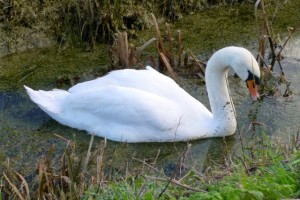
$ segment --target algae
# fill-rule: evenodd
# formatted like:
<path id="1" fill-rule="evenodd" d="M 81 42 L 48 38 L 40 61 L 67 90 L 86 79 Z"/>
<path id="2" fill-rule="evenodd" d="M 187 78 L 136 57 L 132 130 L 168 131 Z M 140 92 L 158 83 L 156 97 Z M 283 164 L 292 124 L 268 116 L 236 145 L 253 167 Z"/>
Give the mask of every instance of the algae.
<path id="1" fill-rule="evenodd" d="M 56 46 L 51 48 L 30 50 L 22 53 L 9 55 L 1 58 L 0 71 L 0 90 L 3 90 L 19 88 L 23 85 L 37 86 L 47 88 L 51 88 L 49 87 L 64 85 L 64 82 L 69 82 L 70 87 L 72 80 L 76 83 L 80 80 L 84 80 L 82 76 L 84 73 L 88 73 L 92 76 L 96 76 L 107 71 L 107 67 L 108 59 L 105 45 L 100 45 L 95 52 L 86 52 L 79 48 L 75 48 L 71 47 L 61 50 Z"/>

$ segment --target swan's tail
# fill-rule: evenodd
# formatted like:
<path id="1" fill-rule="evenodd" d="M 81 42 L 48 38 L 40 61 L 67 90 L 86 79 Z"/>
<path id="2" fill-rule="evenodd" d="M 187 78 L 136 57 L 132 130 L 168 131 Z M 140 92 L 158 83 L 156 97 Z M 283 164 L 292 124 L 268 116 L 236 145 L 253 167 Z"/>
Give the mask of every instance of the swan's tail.
<path id="1" fill-rule="evenodd" d="M 60 113 L 62 109 L 62 103 L 64 98 L 70 93 L 64 90 L 55 89 L 51 91 L 44 91 L 42 90 L 36 91 L 24 85 L 24 87 L 26 90 L 32 101 L 37 104 L 40 108 L 50 115 Z"/>

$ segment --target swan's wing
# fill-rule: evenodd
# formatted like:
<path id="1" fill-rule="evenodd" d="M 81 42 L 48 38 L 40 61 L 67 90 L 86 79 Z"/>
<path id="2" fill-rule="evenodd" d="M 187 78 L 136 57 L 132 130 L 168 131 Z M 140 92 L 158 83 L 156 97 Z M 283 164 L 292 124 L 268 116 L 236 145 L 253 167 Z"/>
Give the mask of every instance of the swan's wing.
<path id="1" fill-rule="evenodd" d="M 136 139 L 147 141 L 155 140 L 154 138 L 156 137 L 161 140 L 163 139 L 173 137 L 167 134 L 176 134 L 176 129 L 180 123 L 180 120 L 183 114 L 183 110 L 178 104 L 173 101 L 139 89 L 114 86 L 110 86 L 97 89 L 92 93 L 88 92 L 72 93 L 66 99 L 62 116 L 67 116 L 63 124 L 68 125 L 75 128 L 88 130 L 90 132 L 94 132 L 101 136 L 106 137 L 113 140 L 133 142 L 137 141 Z M 162 135 L 163 133 L 167 135 Z"/>
<path id="2" fill-rule="evenodd" d="M 148 66 L 146 69 L 142 70 L 126 69 L 113 71 L 105 76 L 93 80 L 80 83 L 70 88 L 68 92 L 74 93 L 89 90 L 93 90 L 97 89 L 101 87 L 114 86 L 133 88 L 149 92 L 168 98 L 175 98 L 178 94 L 178 90 L 182 90 L 176 83 L 175 81 L 168 77 L 158 72 L 154 69 Z"/>

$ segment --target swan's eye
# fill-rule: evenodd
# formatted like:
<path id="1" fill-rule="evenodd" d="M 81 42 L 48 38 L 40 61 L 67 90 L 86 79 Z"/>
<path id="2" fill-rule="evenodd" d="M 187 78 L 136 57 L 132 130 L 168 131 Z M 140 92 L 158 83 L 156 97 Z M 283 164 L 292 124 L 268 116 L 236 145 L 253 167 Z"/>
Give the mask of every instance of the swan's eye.
<path id="1" fill-rule="evenodd" d="M 248 70 L 248 79 L 247 77 L 246 82 L 250 81 L 253 82 L 253 87 L 257 86 L 255 85 L 260 85 L 260 78 L 258 77 Z"/>

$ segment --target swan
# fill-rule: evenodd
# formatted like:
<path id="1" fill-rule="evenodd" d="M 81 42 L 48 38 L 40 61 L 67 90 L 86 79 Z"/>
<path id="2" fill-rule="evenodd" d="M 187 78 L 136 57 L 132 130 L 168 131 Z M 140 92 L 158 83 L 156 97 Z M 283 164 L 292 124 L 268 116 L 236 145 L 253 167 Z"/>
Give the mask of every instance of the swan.
<path id="1" fill-rule="evenodd" d="M 237 125 L 234 108 L 227 87 L 227 73 L 230 66 L 240 78 L 246 82 L 254 101 L 259 98 L 258 88 L 260 76 L 260 70 L 257 62 L 249 51 L 241 47 L 226 47 L 214 53 L 208 61 L 205 74 L 206 85 L 211 108 L 211 111 L 181 88 L 170 78 L 160 73 L 148 66 L 143 70 L 128 69 L 116 70 L 102 77 L 75 85 L 67 91 L 58 89 L 47 91 L 40 90 L 36 91 L 24 85 L 30 98 L 44 111 L 59 123 L 103 137 L 115 141 L 132 143 L 143 142 L 167 142 L 186 141 L 203 138 L 228 136 L 234 134 Z"/>

